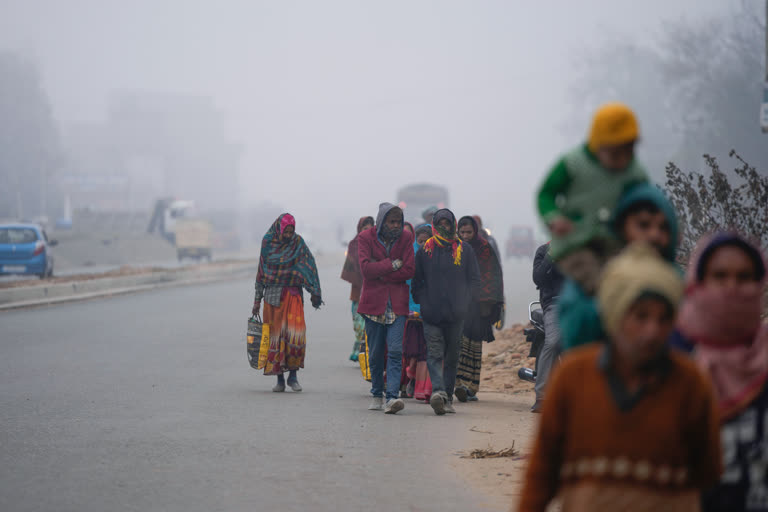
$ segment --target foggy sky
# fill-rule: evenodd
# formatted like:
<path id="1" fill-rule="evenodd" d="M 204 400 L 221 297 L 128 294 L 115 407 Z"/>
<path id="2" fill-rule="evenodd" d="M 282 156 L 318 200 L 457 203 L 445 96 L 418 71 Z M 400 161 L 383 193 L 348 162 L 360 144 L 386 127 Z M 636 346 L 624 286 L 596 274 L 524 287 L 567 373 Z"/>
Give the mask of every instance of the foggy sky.
<path id="1" fill-rule="evenodd" d="M 419 180 L 446 184 L 452 191 L 451 205 L 457 214 L 481 213 L 492 228 L 535 221 L 533 193 L 543 174 L 559 153 L 580 141 L 561 132 L 564 121 L 570 114 L 569 78 L 586 50 L 617 37 L 653 39 L 663 21 L 715 15 L 728 4 L 719 0 L 536 2 L 498 1 L 316 1 L 60 0 L 0 0 L 0 49 L 21 51 L 37 59 L 59 125 L 104 119 L 111 96 L 122 91 L 142 90 L 211 96 L 227 118 L 230 137 L 246 146 L 241 168 L 241 204 L 266 200 L 283 206 L 308 223 L 349 217 L 350 231 L 360 215 L 374 214 L 379 201 L 393 200 L 398 186 Z"/>

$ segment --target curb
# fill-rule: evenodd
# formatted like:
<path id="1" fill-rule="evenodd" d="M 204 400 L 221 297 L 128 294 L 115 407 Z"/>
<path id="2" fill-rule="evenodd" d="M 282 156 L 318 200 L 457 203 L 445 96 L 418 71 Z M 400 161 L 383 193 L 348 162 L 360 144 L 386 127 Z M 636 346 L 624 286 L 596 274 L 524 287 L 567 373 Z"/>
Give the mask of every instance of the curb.
<path id="1" fill-rule="evenodd" d="M 222 268 L 208 269 L 195 269 L 188 271 L 155 272 L 148 274 L 135 276 L 113 277 L 63 283 L 46 286 L 23 287 L 0 290 L 0 312 L 10 310 L 88 300 L 96 298 L 129 294 L 157 289 L 210 283 L 232 279 L 244 274 L 254 274 L 259 265 L 247 264 L 245 265 L 230 265 Z"/>

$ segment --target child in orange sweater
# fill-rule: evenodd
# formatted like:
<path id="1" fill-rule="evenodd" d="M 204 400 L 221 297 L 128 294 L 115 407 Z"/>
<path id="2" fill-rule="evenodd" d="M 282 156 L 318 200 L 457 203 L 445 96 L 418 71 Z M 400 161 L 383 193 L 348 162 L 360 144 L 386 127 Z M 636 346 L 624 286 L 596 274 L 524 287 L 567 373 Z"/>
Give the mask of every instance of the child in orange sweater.
<path id="1" fill-rule="evenodd" d="M 606 266 L 598 292 L 598 302 L 609 343 L 587 345 L 574 350 L 567 355 L 553 377 L 543 409 L 534 451 L 531 457 L 519 510 L 523 512 L 543 511 L 557 494 L 563 501 L 563 510 L 700 511 L 700 492 L 717 483 L 721 470 L 718 414 L 709 382 L 688 357 L 668 350 L 667 341 L 674 326 L 675 314 L 682 295 L 682 283 L 676 270 L 646 246 L 633 245 Z"/>

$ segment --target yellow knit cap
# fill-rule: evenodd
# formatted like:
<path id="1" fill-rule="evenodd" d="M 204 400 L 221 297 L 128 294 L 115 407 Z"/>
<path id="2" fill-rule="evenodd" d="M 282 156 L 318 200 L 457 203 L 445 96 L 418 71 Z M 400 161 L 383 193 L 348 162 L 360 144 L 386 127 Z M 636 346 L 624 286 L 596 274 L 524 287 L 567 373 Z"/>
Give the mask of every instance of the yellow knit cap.
<path id="1" fill-rule="evenodd" d="M 629 246 L 619 255 L 609 262 L 603 270 L 597 296 L 601 319 L 605 330 L 611 336 L 615 336 L 626 313 L 638 298 L 645 293 L 650 292 L 658 294 L 667 299 L 676 311 L 683 296 L 683 282 L 675 267 L 661 258 L 656 250 L 647 244 L 635 243 Z"/>
<path id="2" fill-rule="evenodd" d="M 608 103 L 601 106 L 595 113 L 588 141 L 588 148 L 595 154 L 601 146 L 612 146 L 624 144 L 634 141 L 639 137 L 639 127 L 634 113 L 627 105 L 620 103 Z"/>

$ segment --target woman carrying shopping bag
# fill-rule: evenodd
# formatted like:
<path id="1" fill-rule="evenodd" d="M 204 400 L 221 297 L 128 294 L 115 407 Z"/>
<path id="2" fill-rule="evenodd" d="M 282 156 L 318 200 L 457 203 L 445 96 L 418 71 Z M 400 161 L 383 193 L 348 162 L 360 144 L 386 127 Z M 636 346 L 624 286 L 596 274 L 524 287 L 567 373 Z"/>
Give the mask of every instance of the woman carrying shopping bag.
<path id="1" fill-rule="evenodd" d="M 301 236 L 295 233 L 295 218 L 286 212 L 276 220 L 263 238 L 258 272 L 256 277 L 254 305 L 252 311 L 254 316 L 259 314 L 262 298 L 264 302 L 263 324 L 269 325 L 269 348 L 263 374 L 277 376 L 277 383 L 273 388 L 273 392 L 283 392 L 287 386 L 283 373 L 289 371 L 288 384 L 295 393 L 302 390 L 297 378 L 298 369 L 303 368 L 306 348 L 306 327 L 304 317 L 304 307 L 303 288 L 310 293 L 312 306 L 318 309 L 322 303 L 320 284 L 315 259 Z"/>

